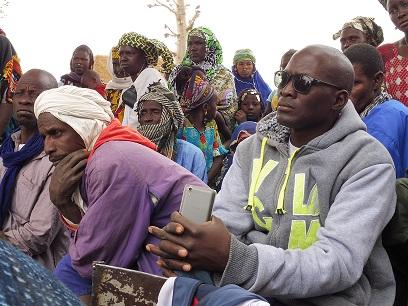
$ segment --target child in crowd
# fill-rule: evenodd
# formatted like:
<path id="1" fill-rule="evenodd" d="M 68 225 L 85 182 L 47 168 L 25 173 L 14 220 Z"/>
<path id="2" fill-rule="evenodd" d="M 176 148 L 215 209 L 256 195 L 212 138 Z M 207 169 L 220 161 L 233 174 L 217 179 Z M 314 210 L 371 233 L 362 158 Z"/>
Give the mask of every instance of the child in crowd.
<path id="1" fill-rule="evenodd" d="M 223 162 L 219 177 L 217 177 L 215 190 L 219 191 L 221 188 L 222 182 L 232 163 L 234 154 L 239 143 L 240 143 L 251 135 L 255 134 L 256 130 L 256 123 L 252 121 L 247 121 L 240 124 L 235 128 L 233 132 L 229 149 L 229 152 L 224 159 Z"/>
<path id="2" fill-rule="evenodd" d="M 97 91 L 101 96 L 105 98 L 105 84 L 103 84 L 98 73 L 96 71 L 92 70 L 88 70 L 83 73 L 83 74 L 81 78 L 81 85 L 82 87 L 92 89 Z"/>
<path id="3" fill-rule="evenodd" d="M 262 118 L 262 114 L 264 110 L 264 106 L 261 95 L 257 90 L 253 89 L 244 89 L 240 94 L 238 98 L 238 109 L 234 117 L 237 123 L 240 124 L 246 121 L 250 121 L 257 122 Z"/>

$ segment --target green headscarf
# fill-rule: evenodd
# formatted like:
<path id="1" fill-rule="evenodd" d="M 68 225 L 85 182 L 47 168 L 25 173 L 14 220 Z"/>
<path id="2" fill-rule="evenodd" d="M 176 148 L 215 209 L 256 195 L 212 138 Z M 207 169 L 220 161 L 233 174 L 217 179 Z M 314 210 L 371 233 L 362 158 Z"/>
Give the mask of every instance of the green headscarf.
<path id="1" fill-rule="evenodd" d="M 222 48 L 219 42 L 215 36 L 212 31 L 207 28 L 203 27 L 199 27 L 191 30 L 188 35 L 188 41 L 192 37 L 197 37 L 201 38 L 205 41 L 206 49 L 206 53 L 204 61 L 201 63 L 193 63 L 187 51 L 186 54 L 182 61 L 182 66 L 191 66 L 196 65 L 200 67 L 205 73 L 208 80 L 212 79 L 216 73 L 223 60 Z"/>
<path id="2" fill-rule="evenodd" d="M 256 59 L 251 49 L 240 49 L 236 51 L 234 56 L 233 59 L 233 63 L 235 66 L 237 62 L 247 60 L 251 61 L 254 65 L 256 61 Z"/>
<path id="3" fill-rule="evenodd" d="M 174 67 L 174 62 L 173 55 L 172 53 L 164 43 L 160 41 L 155 39 L 151 39 L 151 41 L 155 46 L 158 52 L 158 54 L 161 58 L 162 59 L 162 63 L 160 69 L 163 73 L 167 74 L 171 73 Z"/>
<path id="4" fill-rule="evenodd" d="M 155 66 L 158 61 L 158 52 L 153 42 L 144 36 L 134 32 L 130 32 L 122 35 L 118 43 L 118 47 L 123 46 L 129 46 L 141 50 L 145 53 L 146 57 L 147 64 L 150 66 Z"/>

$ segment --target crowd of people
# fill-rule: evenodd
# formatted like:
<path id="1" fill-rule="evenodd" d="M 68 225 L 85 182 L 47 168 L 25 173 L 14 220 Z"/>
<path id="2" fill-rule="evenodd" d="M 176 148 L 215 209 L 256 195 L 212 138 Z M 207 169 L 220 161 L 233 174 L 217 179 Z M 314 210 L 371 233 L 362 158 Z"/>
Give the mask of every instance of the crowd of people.
<path id="1" fill-rule="evenodd" d="M 1 286 L 0 303 L 7 305 L 29 304 L 44 305 L 90 305 L 92 289 L 92 263 L 99 260 L 111 265 L 169 277 L 159 297 L 158 305 L 225 305 L 408 305 L 408 115 L 408 0 L 380 0 L 394 24 L 404 35 L 400 41 L 385 44 L 382 30 L 373 18 L 358 16 L 347 22 L 332 38 L 339 39 L 339 49 L 321 45 L 312 45 L 286 51 L 274 76 L 274 91 L 256 68 L 256 51 L 241 48 L 235 52 L 231 69 L 223 66 L 222 44 L 208 27 L 195 27 L 188 33 L 186 54 L 178 66 L 166 44 L 134 32 L 125 33 L 112 45 L 106 65 L 112 79 L 105 84 L 94 69 L 93 51 L 86 44 L 76 47 L 69 62 L 70 72 L 57 79 L 40 67 L 26 71 L 22 70 L 16 50 L 4 32 L 0 31 L 0 226 Z M 186 185 L 217 190 L 211 221 L 197 225 L 178 212 Z M 4 282 L 14 273 L 18 281 Z M 191 296 L 181 303 L 180 296 Z"/>

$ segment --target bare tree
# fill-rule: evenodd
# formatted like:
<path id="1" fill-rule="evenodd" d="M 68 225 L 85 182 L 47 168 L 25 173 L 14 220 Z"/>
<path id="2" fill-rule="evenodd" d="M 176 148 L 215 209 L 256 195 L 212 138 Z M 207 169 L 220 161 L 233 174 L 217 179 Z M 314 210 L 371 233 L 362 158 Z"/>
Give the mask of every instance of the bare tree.
<path id="1" fill-rule="evenodd" d="M 8 6 L 9 2 L 8 0 L 0 0 L 0 18 L 4 17 L 5 15 L 5 8 Z"/>
<path id="2" fill-rule="evenodd" d="M 184 55 L 186 49 L 187 39 L 187 34 L 193 27 L 196 20 L 199 16 L 201 12 L 200 9 L 200 4 L 195 7 L 193 16 L 187 22 L 186 12 L 187 8 L 191 5 L 185 4 L 185 0 L 153 0 L 153 3 L 147 5 L 149 8 L 158 7 L 163 7 L 176 16 L 177 31 L 174 31 L 169 25 L 165 24 L 165 28 L 168 32 L 163 36 L 168 37 L 172 37 L 176 38 L 176 42 L 177 50 L 175 54 L 175 59 L 176 63 L 180 63 Z"/>

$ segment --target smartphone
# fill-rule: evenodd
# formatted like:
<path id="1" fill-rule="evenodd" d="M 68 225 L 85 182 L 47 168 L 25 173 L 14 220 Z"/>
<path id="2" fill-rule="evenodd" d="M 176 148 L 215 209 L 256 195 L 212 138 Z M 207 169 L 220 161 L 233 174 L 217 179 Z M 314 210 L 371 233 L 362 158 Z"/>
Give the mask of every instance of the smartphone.
<path id="1" fill-rule="evenodd" d="M 195 186 L 193 185 L 186 185 L 183 192 L 181 204 L 180 209 L 180 214 L 192 221 L 196 223 L 203 223 L 210 220 L 211 214 L 216 193 L 216 191 L 209 188 Z"/>

